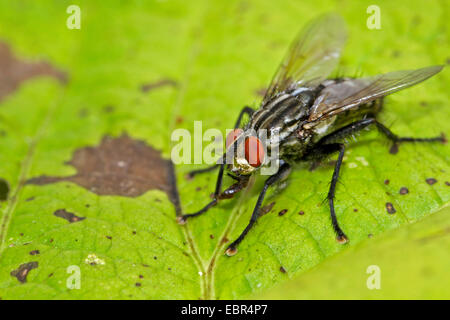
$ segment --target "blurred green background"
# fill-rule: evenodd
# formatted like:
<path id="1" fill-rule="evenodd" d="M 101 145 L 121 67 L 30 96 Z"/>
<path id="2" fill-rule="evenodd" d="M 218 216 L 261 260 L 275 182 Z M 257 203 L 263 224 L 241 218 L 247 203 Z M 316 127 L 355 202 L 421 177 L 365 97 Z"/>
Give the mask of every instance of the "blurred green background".
<path id="1" fill-rule="evenodd" d="M 8 199 L 0 202 L 0 298 L 7 299 L 175 299 L 310 298 L 449 298 L 449 215 L 447 207 L 450 199 L 450 153 L 447 145 L 403 145 L 396 156 L 388 154 L 388 144 L 375 132 L 364 133 L 349 149 L 338 188 L 336 209 L 342 226 L 351 239 L 349 246 L 337 245 L 330 225 L 328 207 L 323 204 L 333 167 L 325 166 L 311 173 L 303 166 L 294 172 L 285 190 L 270 193 L 265 203 L 276 202 L 271 212 L 262 217 L 232 259 L 224 256 L 225 238 L 234 239 L 247 223 L 257 196 L 257 187 L 239 198 L 219 206 L 182 228 L 175 223 L 175 212 L 165 193 L 152 190 L 139 197 L 99 196 L 73 183 L 63 182 L 41 186 L 24 185 L 23 181 L 36 176 L 70 176 L 76 170 L 67 163 L 75 150 L 88 146 L 97 146 L 105 135 L 118 136 L 125 132 L 170 156 L 172 131 L 180 127 L 193 131 L 193 121 L 201 119 L 203 128 L 230 128 L 243 105 L 257 106 L 261 98 L 258 92 L 266 87 L 291 40 L 306 22 L 323 13 L 333 11 L 340 13 L 348 24 L 349 38 L 338 69 L 344 74 L 372 75 L 395 70 L 412 69 L 449 62 L 449 1 L 262 1 L 250 0 L 228 1 L 0 1 L 0 42 L 9 49 L 15 60 L 30 63 L 48 62 L 52 71 L 32 68 L 38 75 L 23 82 L 19 76 L 2 72 L 0 84 L 10 91 L 12 77 L 19 82 L 0 102 L 0 176 L 10 187 Z M 446 67 L 441 73 L 424 83 L 388 98 L 381 119 L 397 133 L 408 136 L 433 136 L 450 132 L 449 85 L 450 74 Z M 183 211 L 192 212 L 204 204 L 213 188 L 215 173 L 187 181 L 182 177 L 193 165 L 180 165 L 176 167 Z M 366 285 L 368 265 L 379 265 L 381 269 L 381 290 L 369 290 Z M 81 29 L 67 29 L 67 9 L 73 3 L 81 8 Z M 67 266 L 78 265 L 81 270 L 81 289 L 67 289 Z M 381 30 L 367 29 L 367 7 L 377 4 L 381 15 Z M 23 284 L 10 273 L 29 261 L 38 261 L 38 267 L 30 271 Z M 71 224 L 52 214 L 61 207 L 87 219 Z M 0 68 L 28 75 L 23 69 L 12 67 L 4 49 L 0 59 Z M 141 88 L 168 79 L 177 85 L 167 85 L 147 91 Z M 91 253 L 97 255 L 105 264 L 93 265 L 84 262 Z M 393 202 L 398 213 L 390 216 L 385 209 L 385 202 Z M 408 186 L 409 194 L 399 196 L 399 189 Z M 431 186 L 424 181 L 432 177 L 438 181 Z M 288 213 L 280 218 L 277 213 L 288 208 Z"/>

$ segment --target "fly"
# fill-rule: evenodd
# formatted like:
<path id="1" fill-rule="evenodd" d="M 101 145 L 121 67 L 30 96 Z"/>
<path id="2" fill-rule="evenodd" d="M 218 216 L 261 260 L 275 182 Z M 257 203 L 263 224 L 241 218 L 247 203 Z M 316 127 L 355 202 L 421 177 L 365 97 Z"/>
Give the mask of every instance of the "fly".
<path id="1" fill-rule="evenodd" d="M 231 152 L 234 158 L 231 164 L 222 163 L 203 169 L 190 172 L 190 176 L 220 168 L 212 201 L 198 212 L 182 215 L 177 218 L 178 223 L 183 224 L 190 218 L 201 215 L 223 199 L 229 199 L 247 186 L 250 176 L 272 161 L 279 161 L 278 171 L 267 178 L 255 206 L 250 221 L 239 237 L 230 244 L 226 250 L 228 257 L 236 254 L 238 246 L 255 223 L 268 188 L 288 176 L 294 163 L 305 161 L 317 163 L 334 153 L 338 154 L 327 197 L 332 225 L 339 243 L 348 243 L 348 238 L 339 226 L 334 206 L 336 187 L 345 151 L 345 139 L 368 127 L 376 127 L 393 145 L 392 150 L 396 150 L 401 142 L 445 142 L 444 136 L 425 138 L 401 137 L 395 134 L 387 127 L 377 120 L 376 116 L 383 106 L 383 97 L 421 82 L 441 71 L 444 66 L 431 66 L 415 70 L 397 71 L 364 78 L 346 78 L 328 79 L 330 73 L 335 69 L 347 37 L 344 21 L 338 15 L 328 14 L 310 22 L 294 41 L 274 76 L 258 109 L 244 107 L 238 117 L 233 131 L 226 138 L 227 150 L 222 159 Z M 264 151 L 262 139 L 254 133 L 262 129 L 267 129 L 269 141 L 274 132 L 278 133 L 278 158 L 274 159 L 269 151 Z M 229 174 L 236 182 L 222 192 L 222 182 L 225 169 L 231 172 Z M 241 129 L 242 118 L 246 113 L 250 118 L 247 124 Z"/>

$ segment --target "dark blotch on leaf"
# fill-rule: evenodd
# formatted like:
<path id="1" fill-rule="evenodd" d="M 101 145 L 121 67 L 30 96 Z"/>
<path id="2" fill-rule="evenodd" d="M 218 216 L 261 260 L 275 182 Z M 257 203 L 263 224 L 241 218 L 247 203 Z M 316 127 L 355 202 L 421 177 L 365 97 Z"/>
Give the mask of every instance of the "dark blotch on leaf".
<path id="1" fill-rule="evenodd" d="M 288 210 L 286 209 L 281 210 L 278 214 L 280 216 L 282 216 L 286 214 Z"/>
<path id="2" fill-rule="evenodd" d="M 33 250 L 28 253 L 31 255 L 36 255 L 40 254 L 40 251 L 38 250 Z"/>
<path id="3" fill-rule="evenodd" d="M 135 284 L 136 287 L 141 287 L 141 283 L 138 282 L 136 283 Z"/>
<path id="4" fill-rule="evenodd" d="M 103 111 L 106 113 L 111 113 L 115 110 L 114 106 L 110 105 L 107 105 L 103 107 Z"/>
<path id="5" fill-rule="evenodd" d="M 390 181 L 389 179 L 386 179 L 384 182 L 385 185 L 389 185 Z"/>
<path id="6" fill-rule="evenodd" d="M 62 83 L 66 83 L 67 79 L 66 74 L 53 67 L 47 62 L 42 61 L 33 63 L 17 59 L 13 54 L 7 44 L 0 42 L 0 101 L 6 96 L 16 90 L 21 84 L 23 82 L 29 79 L 40 76 L 50 76 L 56 78 Z"/>
<path id="7" fill-rule="evenodd" d="M 404 195 L 409 193 L 409 191 L 406 187 L 402 187 L 399 191 L 400 194 L 403 195 Z"/>
<path id="8" fill-rule="evenodd" d="M 392 203 L 388 202 L 386 204 L 386 209 L 389 214 L 393 214 L 397 212 L 396 211 Z"/>
<path id="9" fill-rule="evenodd" d="M 19 282 L 23 283 L 27 282 L 27 276 L 32 269 L 38 268 L 38 262 L 36 261 L 31 262 L 25 263 L 20 265 L 18 269 L 11 271 L 11 276 L 16 277 Z"/>
<path id="10" fill-rule="evenodd" d="M 71 223 L 73 223 L 81 221 L 85 219 L 85 217 L 80 217 L 76 215 L 73 213 L 69 212 L 64 209 L 59 209 L 54 212 L 54 215 L 58 217 L 62 218 L 70 222 Z"/>
<path id="11" fill-rule="evenodd" d="M 178 83 L 174 80 L 165 78 L 167 79 L 158 80 L 160 81 L 144 84 L 141 87 L 141 91 L 143 92 L 147 92 L 152 90 L 158 88 L 162 87 L 167 86 L 177 87 Z"/>
<path id="12" fill-rule="evenodd" d="M 286 272 L 285 268 L 281 266 L 280 269 L 280 270 L 282 273 L 286 273 Z"/>
<path id="13" fill-rule="evenodd" d="M 300 215 L 304 215 L 305 214 L 304 211 L 299 211 L 298 214 Z"/>
<path id="14" fill-rule="evenodd" d="M 173 163 L 169 160 L 163 159 L 159 151 L 149 146 L 143 141 L 133 139 L 124 133 L 121 137 L 115 138 L 107 136 L 103 138 L 99 146 L 82 148 L 75 151 L 71 160 L 66 163 L 78 169 L 74 176 L 62 177 L 56 177 L 42 176 L 33 178 L 27 181 L 28 184 L 42 185 L 64 181 L 69 181 L 77 184 L 99 195 L 116 195 L 130 197 L 137 197 L 152 189 L 156 189 L 166 192 L 176 209 L 177 215 L 181 214 L 180 200 L 177 189 Z"/>
<path id="15" fill-rule="evenodd" d="M 445 182 L 446 186 L 450 186 L 450 182 L 448 181 Z"/>
<path id="16" fill-rule="evenodd" d="M 432 185 L 436 183 L 438 181 L 434 178 L 427 178 L 426 181 L 429 185 Z"/>
<path id="17" fill-rule="evenodd" d="M 8 199 L 9 192 L 10 190 L 9 185 L 7 181 L 1 178 L 0 179 L 0 201 L 4 201 Z"/>

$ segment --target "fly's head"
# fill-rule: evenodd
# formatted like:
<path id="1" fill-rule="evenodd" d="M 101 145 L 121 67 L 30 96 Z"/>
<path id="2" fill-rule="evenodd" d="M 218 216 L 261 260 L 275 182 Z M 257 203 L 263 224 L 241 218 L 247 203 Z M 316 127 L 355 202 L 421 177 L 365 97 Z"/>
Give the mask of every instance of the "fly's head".
<path id="1" fill-rule="evenodd" d="M 247 176 L 253 173 L 263 165 L 266 157 L 266 153 L 263 144 L 259 138 L 251 134 L 245 132 L 241 129 L 235 129 L 229 133 L 226 139 L 227 155 L 230 151 L 232 155 L 232 161 L 228 162 L 228 169 L 234 174 L 240 176 Z"/>

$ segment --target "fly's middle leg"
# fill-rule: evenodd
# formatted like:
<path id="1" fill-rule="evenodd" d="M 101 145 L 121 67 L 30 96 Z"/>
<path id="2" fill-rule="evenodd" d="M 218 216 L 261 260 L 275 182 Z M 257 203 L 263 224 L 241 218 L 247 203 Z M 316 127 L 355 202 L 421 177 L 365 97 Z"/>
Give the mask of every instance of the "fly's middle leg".
<path id="1" fill-rule="evenodd" d="M 334 206 L 334 202 L 336 190 L 336 186 L 339 178 L 340 169 L 342 164 L 345 150 L 344 144 L 340 143 L 332 143 L 328 144 L 320 144 L 316 146 L 305 156 L 304 160 L 322 160 L 326 157 L 334 153 L 339 152 L 339 154 L 334 170 L 329 190 L 327 197 L 329 203 L 330 213 L 331 220 L 333 228 L 336 234 L 336 238 L 339 243 L 344 243 L 348 242 L 348 238 L 345 234 L 340 227 L 338 223 Z"/>
<path id="2" fill-rule="evenodd" d="M 186 178 L 188 179 L 192 179 L 195 175 L 212 171 L 219 167 L 221 165 L 217 164 L 201 169 L 193 170 L 187 173 Z M 241 111 L 235 123 L 234 128 L 235 129 L 239 128 L 241 125 L 242 119 L 245 114 L 249 115 L 250 116 L 254 113 L 254 109 L 251 108 L 247 106 L 245 106 Z"/>

